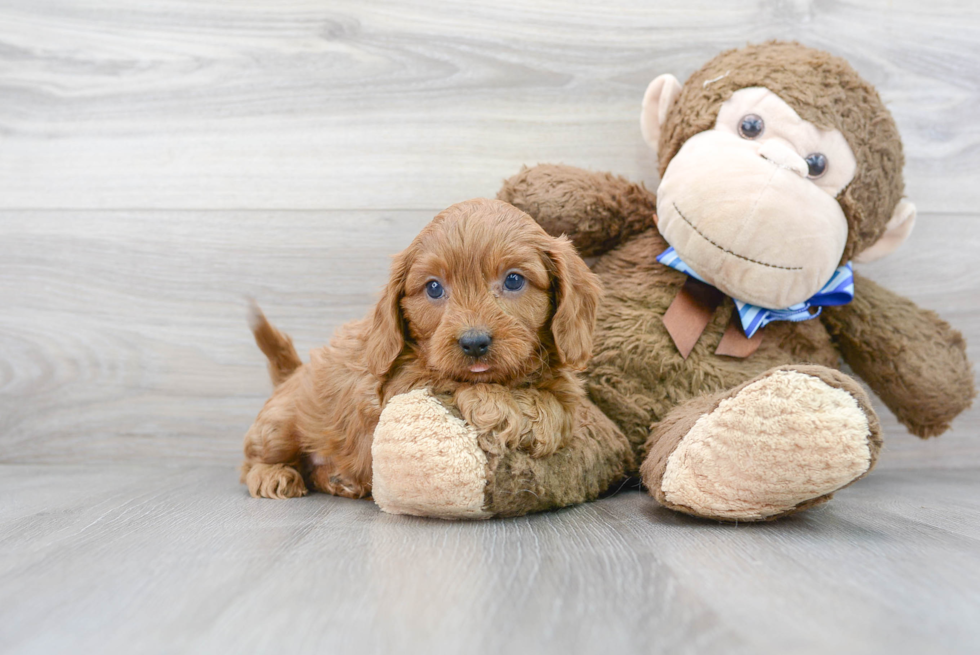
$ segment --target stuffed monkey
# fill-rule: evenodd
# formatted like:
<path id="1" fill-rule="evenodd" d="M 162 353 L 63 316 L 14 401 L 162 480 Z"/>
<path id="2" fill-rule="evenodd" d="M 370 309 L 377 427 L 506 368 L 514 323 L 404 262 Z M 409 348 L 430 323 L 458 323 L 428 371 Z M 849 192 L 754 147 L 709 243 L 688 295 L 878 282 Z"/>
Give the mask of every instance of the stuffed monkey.
<path id="1" fill-rule="evenodd" d="M 644 138 L 658 153 L 661 182 L 656 195 L 617 176 L 550 164 L 524 170 L 506 182 L 497 196 L 532 215 L 551 235 L 568 235 L 583 256 L 590 257 L 607 293 L 597 315 L 594 354 L 585 375 L 590 398 L 627 438 L 632 449 L 618 448 L 619 436 L 595 416 L 579 425 L 571 444 L 542 459 L 521 451 L 487 455 L 479 449 L 472 431 L 447 408 L 421 392 L 391 400 L 375 433 L 375 500 L 387 511 L 458 518 L 516 515 L 594 499 L 638 463 L 645 487 L 664 506 L 696 516 L 731 521 L 771 520 L 827 501 L 833 493 L 869 473 L 882 446 L 880 425 L 862 385 L 838 370 L 843 359 L 914 434 L 924 438 L 941 434 L 976 395 L 962 336 L 934 314 L 852 272 L 851 262 L 871 261 L 890 253 L 909 236 L 916 208 L 903 198 L 902 149 L 896 125 L 874 89 L 842 59 L 793 43 L 774 42 L 722 53 L 681 84 L 671 74 L 655 78 L 645 94 L 640 122 Z M 449 480 L 450 489 L 436 488 L 427 480 Z"/>
<path id="2" fill-rule="evenodd" d="M 583 255 L 597 258 L 594 267 L 608 292 L 599 313 L 594 356 L 587 373 L 589 396 L 632 442 L 647 490 L 664 506 L 693 515 L 731 521 L 771 520 L 815 505 L 871 471 L 881 446 L 880 424 L 861 385 L 837 370 L 843 358 L 915 436 L 939 436 L 976 395 L 963 337 L 935 314 L 852 272 L 850 263 L 871 261 L 890 253 L 909 236 L 916 208 L 903 197 L 903 149 L 895 123 L 876 92 L 842 59 L 793 43 L 773 42 L 722 53 L 681 84 L 669 74 L 652 81 L 642 103 L 641 126 L 644 139 L 658 152 L 661 181 L 657 195 L 616 176 L 550 164 L 527 169 L 507 181 L 497 196 L 530 213 L 550 234 L 568 234 Z"/>

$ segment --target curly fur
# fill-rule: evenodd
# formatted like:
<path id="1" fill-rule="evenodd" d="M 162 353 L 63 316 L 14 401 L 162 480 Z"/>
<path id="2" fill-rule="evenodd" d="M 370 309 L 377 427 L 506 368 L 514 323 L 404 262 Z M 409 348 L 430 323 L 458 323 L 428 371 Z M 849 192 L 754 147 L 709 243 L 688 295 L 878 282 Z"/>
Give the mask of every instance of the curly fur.
<path id="1" fill-rule="evenodd" d="M 576 371 L 585 367 L 590 355 L 601 286 L 567 239 L 551 237 L 526 214 L 501 201 L 480 199 L 457 204 L 440 213 L 394 260 L 382 297 L 367 318 L 341 326 L 328 347 L 313 350 L 308 364 L 301 364 L 288 337 L 273 328 L 256 308 L 253 330 L 258 344 L 269 359 L 270 374 L 277 387 L 245 437 L 242 478 L 253 496 L 279 498 L 304 495 L 308 488 L 354 498 L 371 493 L 371 439 L 385 401 L 395 395 L 423 387 L 455 406 L 463 417 L 480 432 L 480 446 L 491 455 L 519 449 L 536 458 L 554 453 L 570 438 L 585 395 Z M 479 359 L 466 355 L 459 346 L 459 337 L 469 329 L 485 330 L 493 336 L 489 352 Z M 521 273 L 527 281 L 521 292 L 509 292 L 501 283 L 511 270 Z M 435 300 L 426 296 L 425 285 L 435 278 L 445 286 L 445 297 Z M 490 368 L 483 372 L 473 365 L 477 362 Z"/>

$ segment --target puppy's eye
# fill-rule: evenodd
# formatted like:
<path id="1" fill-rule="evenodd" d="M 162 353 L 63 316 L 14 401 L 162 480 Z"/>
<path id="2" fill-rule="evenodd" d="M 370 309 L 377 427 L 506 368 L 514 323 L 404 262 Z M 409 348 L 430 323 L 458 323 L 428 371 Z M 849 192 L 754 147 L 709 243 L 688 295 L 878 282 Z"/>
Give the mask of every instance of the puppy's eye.
<path id="1" fill-rule="evenodd" d="M 425 284 L 425 291 L 429 298 L 436 299 L 442 298 L 445 294 L 443 286 L 437 280 L 431 280 Z"/>
<path id="2" fill-rule="evenodd" d="M 811 178 L 817 178 L 822 176 L 827 171 L 828 163 L 826 156 L 821 153 L 813 153 L 804 158 L 808 166 L 808 176 Z"/>
<path id="3" fill-rule="evenodd" d="M 504 280 L 504 288 L 510 291 L 518 291 L 524 287 L 526 278 L 518 273 L 509 273 Z"/>
<path id="4" fill-rule="evenodd" d="M 759 116 L 754 114 L 750 114 L 743 117 L 740 121 L 738 127 L 738 132 L 744 139 L 754 139 L 758 137 L 763 133 L 765 125 L 763 119 Z"/>

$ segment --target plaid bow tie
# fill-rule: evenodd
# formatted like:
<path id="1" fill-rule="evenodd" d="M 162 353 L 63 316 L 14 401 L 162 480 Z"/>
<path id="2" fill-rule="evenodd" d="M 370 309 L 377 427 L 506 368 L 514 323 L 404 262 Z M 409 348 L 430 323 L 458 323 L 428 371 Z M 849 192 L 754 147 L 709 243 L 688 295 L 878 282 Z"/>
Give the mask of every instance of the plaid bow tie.
<path id="1" fill-rule="evenodd" d="M 783 321 L 800 322 L 818 317 L 822 306 L 836 306 L 850 303 L 854 296 L 854 282 L 852 266 L 849 262 L 836 270 L 830 280 L 813 296 L 807 300 L 784 309 L 777 310 L 764 308 L 734 299 L 745 335 L 750 338 L 761 328 L 773 321 Z M 673 247 L 669 248 L 656 258 L 658 262 L 682 272 L 704 283 L 705 281 L 681 259 Z M 817 307 L 817 312 L 810 313 L 810 307 Z"/>

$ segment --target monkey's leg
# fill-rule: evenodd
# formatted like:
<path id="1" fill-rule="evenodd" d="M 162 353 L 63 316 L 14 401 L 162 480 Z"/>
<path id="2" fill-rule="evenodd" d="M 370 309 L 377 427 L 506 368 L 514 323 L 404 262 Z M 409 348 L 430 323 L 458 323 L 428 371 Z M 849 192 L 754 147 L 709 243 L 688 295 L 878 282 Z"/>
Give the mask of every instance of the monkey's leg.
<path id="1" fill-rule="evenodd" d="M 771 370 L 732 390 L 697 398 L 677 407 L 652 429 L 647 456 L 641 468 L 642 479 L 652 495 L 664 506 L 695 516 L 728 521 L 767 521 L 828 501 L 833 493 L 867 474 L 874 465 L 881 445 L 880 425 L 866 394 L 856 381 L 837 371 L 819 366 L 785 366 Z"/>
<path id="2" fill-rule="evenodd" d="M 373 448 L 373 497 L 382 510 L 390 513 L 419 515 L 451 519 L 515 516 L 558 508 L 595 499 L 633 468 L 632 453 L 626 438 L 595 406 L 587 402 L 581 406 L 577 426 L 563 447 L 551 455 L 537 458 L 522 450 L 508 450 L 499 455 L 485 452 L 479 446 L 477 432 L 438 400 L 422 389 L 393 398 L 386 406 L 374 435 Z"/>

